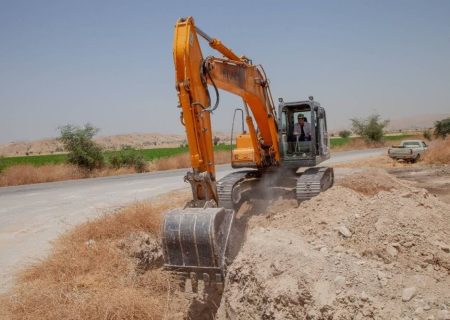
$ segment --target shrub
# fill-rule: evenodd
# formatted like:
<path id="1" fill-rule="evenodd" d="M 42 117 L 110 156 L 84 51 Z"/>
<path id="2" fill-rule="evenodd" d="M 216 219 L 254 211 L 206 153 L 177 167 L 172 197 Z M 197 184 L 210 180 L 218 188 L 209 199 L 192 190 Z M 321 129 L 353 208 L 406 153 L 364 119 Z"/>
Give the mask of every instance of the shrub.
<path id="1" fill-rule="evenodd" d="M 435 124 L 434 135 L 437 137 L 446 138 L 450 133 L 450 118 L 448 118 L 438 121 L 436 121 Z"/>
<path id="2" fill-rule="evenodd" d="M 90 124 L 85 124 L 84 127 L 80 127 L 71 125 L 66 125 L 59 128 L 61 135 L 59 139 L 63 144 L 66 151 L 68 151 L 68 162 L 90 171 L 94 169 L 103 167 L 105 163 L 104 155 L 103 155 L 101 147 L 92 140 L 95 135 L 100 129 L 94 127 Z"/>
<path id="3" fill-rule="evenodd" d="M 351 135 L 351 131 L 347 130 L 341 130 L 343 131 L 339 131 L 339 133 L 338 133 L 341 138 L 347 138 Z"/>
<path id="4" fill-rule="evenodd" d="M 432 135 L 431 131 L 427 129 L 428 130 L 424 130 L 423 133 L 423 137 L 427 140 L 431 140 L 432 136 Z"/>
<path id="5" fill-rule="evenodd" d="M 129 146 L 124 146 L 121 150 L 111 155 L 109 161 L 112 166 L 117 169 L 121 167 L 134 167 L 137 172 L 143 172 L 147 171 L 147 164 L 145 160 L 143 155 L 138 151 Z"/>
<path id="6" fill-rule="evenodd" d="M 361 136 L 367 141 L 374 142 L 378 142 L 382 140 L 384 133 L 384 129 L 388 124 L 390 120 L 381 120 L 379 114 L 374 114 L 364 119 L 357 119 L 355 118 L 351 119 L 353 131 L 357 134 Z"/>

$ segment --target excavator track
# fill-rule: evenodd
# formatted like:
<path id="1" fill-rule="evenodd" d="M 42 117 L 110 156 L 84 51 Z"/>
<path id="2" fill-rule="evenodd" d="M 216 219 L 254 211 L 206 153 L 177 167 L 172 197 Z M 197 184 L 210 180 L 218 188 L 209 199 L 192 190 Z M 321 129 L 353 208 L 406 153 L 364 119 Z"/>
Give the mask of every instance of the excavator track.
<path id="1" fill-rule="evenodd" d="M 328 189 L 333 185 L 334 181 L 334 173 L 333 168 L 321 167 L 307 169 L 297 180 L 296 191 L 296 197 L 299 202 L 302 201 L 308 200 L 324 191 Z"/>
<path id="2" fill-rule="evenodd" d="M 244 170 L 242 171 L 234 172 L 229 174 L 221 179 L 217 183 L 218 198 L 219 200 L 218 207 L 222 207 L 226 209 L 234 210 L 240 202 L 242 198 L 242 194 L 247 190 L 243 185 L 243 182 L 255 181 L 259 178 L 260 174 L 257 170 Z"/>

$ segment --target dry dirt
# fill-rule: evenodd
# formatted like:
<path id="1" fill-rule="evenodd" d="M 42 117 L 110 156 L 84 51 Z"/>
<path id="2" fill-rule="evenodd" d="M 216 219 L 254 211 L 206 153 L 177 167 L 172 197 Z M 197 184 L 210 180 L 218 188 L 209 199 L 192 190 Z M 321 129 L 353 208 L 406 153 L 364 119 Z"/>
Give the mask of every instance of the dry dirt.
<path id="1" fill-rule="evenodd" d="M 317 197 L 298 206 L 294 200 L 281 199 L 252 201 L 243 205 L 237 216 L 234 246 L 240 247 L 239 252 L 230 265 L 222 297 L 215 295 L 205 298 L 189 294 L 176 293 L 171 298 L 172 319 L 254 319 L 450 319 L 450 203 L 444 201 L 443 192 L 437 197 L 433 192 L 417 186 L 432 187 L 434 178 L 437 174 L 450 183 L 450 172 L 444 167 L 421 175 L 431 177 L 420 182 L 401 180 L 381 169 L 338 169 L 338 182 L 333 188 Z M 245 229 L 245 237 L 236 236 Z"/>
<path id="2" fill-rule="evenodd" d="M 428 319 L 447 319 L 450 306 L 450 205 L 441 201 L 424 189 L 416 188 L 380 170 L 372 170 L 343 177 L 336 186 L 324 194 L 303 203 L 300 207 L 278 211 L 279 202 L 272 203 L 266 211 L 252 217 L 249 222 L 247 238 L 241 250 L 229 270 L 226 287 L 218 313 L 218 319 L 409 319 Z"/>
<path id="3" fill-rule="evenodd" d="M 64 292 L 70 291 L 73 285 L 77 295 L 65 295 L 63 299 L 52 296 L 52 304 L 47 308 L 58 308 L 65 317 L 74 318 L 65 310 L 75 310 L 81 303 L 87 303 L 93 314 L 83 313 L 85 319 L 93 319 L 106 310 L 110 319 L 128 319 L 137 315 L 145 319 L 397 319 L 450 319 L 450 204 L 445 201 L 450 193 L 448 186 L 450 172 L 446 166 L 425 169 L 413 166 L 409 168 L 394 168 L 393 175 L 380 168 L 337 168 L 336 185 L 326 192 L 298 206 L 296 201 L 287 199 L 256 200 L 244 203 L 237 214 L 232 247 L 240 249 L 230 253 L 231 262 L 227 275 L 223 295 L 212 292 L 206 296 L 180 291 L 168 283 L 159 269 L 161 258 L 155 228 L 130 228 L 112 235 L 103 229 L 121 230 L 121 221 L 97 222 L 95 228 L 87 226 L 78 230 L 77 240 L 83 247 L 92 245 L 85 239 L 94 239 L 93 248 L 112 239 L 113 253 L 127 256 L 133 260 L 114 260 L 119 266 L 108 266 L 108 260 L 101 260 L 107 273 L 100 273 L 93 268 L 82 272 L 74 270 L 69 282 L 64 282 Z M 21 318 L 23 308 L 31 301 L 45 303 L 39 296 L 39 291 L 23 292 L 18 289 L 31 289 L 37 278 L 32 278 L 15 289 L 9 308 L 18 313 L 14 318 Z M 45 263 L 40 268 L 39 289 L 47 294 L 57 285 L 51 274 L 45 275 Z M 116 308 L 101 297 L 110 289 L 123 295 L 123 302 Z M 70 257 L 82 265 L 85 257 L 74 252 Z M 440 194 L 435 195 L 435 177 L 439 177 Z M 79 292 L 92 296 L 93 300 L 80 300 Z M 47 277 L 52 278 L 48 289 L 42 281 Z M 120 303 L 118 295 L 111 297 L 111 302 Z M 147 300 L 152 302 L 151 309 L 144 307 Z M 46 317 L 27 317 L 31 319 L 42 319 Z"/>

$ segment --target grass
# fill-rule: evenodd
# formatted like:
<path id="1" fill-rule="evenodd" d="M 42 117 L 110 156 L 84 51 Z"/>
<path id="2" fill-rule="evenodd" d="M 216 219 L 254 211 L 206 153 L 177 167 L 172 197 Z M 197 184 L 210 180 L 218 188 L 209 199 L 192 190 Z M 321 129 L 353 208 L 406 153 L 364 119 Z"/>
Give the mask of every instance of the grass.
<path id="1" fill-rule="evenodd" d="M 52 155 L 22 156 L 16 157 L 0 157 L 0 168 L 4 170 L 9 167 L 17 165 L 28 165 L 39 166 L 53 164 L 63 164 L 67 160 L 67 156 L 64 154 L 54 154 Z M 150 162 L 161 158 L 165 158 L 189 152 L 187 147 L 176 147 L 174 148 L 164 148 L 146 149 L 138 150 L 139 153 L 142 154 L 145 160 Z M 215 147 L 215 151 L 229 151 L 232 146 L 224 144 L 220 144 Z M 105 151 L 106 158 L 109 159 L 113 155 L 117 154 L 121 151 Z"/>
<path id="2" fill-rule="evenodd" d="M 331 138 L 330 140 L 330 144 L 332 148 L 337 147 L 339 147 L 344 145 L 351 141 L 351 139 L 355 139 L 354 138 L 348 137 L 346 138 L 339 137 L 335 138 Z"/>
<path id="3" fill-rule="evenodd" d="M 4 157 L 0 158 L 0 167 L 5 168 L 16 165 L 20 165 L 29 164 L 37 166 L 43 165 L 54 164 L 60 164 L 65 162 L 68 157 L 64 154 L 55 154 L 51 155 L 46 155 L 28 156 L 8 157 Z"/>
<path id="4" fill-rule="evenodd" d="M 398 141 L 410 138 L 417 138 L 417 135 L 406 134 L 403 134 L 399 135 L 387 135 L 383 137 L 383 140 L 386 141 Z"/>
<path id="5" fill-rule="evenodd" d="M 145 260 L 148 255 L 155 253 L 149 247 L 159 247 L 160 227 L 163 212 L 171 207 L 181 206 L 188 198 L 187 193 L 178 193 L 169 194 L 151 202 L 136 203 L 119 211 L 80 225 L 59 237 L 54 243 L 51 253 L 45 258 L 19 272 L 14 287 L 6 294 L 0 296 L 0 319 L 151 319 L 162 319 L 168 310 L 168 300 L 171 296 L 169 275 L 161 270 L 161 259 Z"/>

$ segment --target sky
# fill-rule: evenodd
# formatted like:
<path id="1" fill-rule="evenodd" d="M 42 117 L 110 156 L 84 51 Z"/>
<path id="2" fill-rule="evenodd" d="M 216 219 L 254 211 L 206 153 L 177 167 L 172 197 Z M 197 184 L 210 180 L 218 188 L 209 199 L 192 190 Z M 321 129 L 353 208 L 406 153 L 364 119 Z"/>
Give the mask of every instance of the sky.
<path id="1" fill-rule="evenodd" d="M 58 136 L 58 127 L 67 124 L 81 125 L 88 122 L 101 129 L 99 135 L 154 132 L 165 133 L 184 133 L 179 121 L 172 55 L 173 27 L 179 17 L 193 16 L 198 26 L 210 35 L 218 38 L 239 55 L 244 54 L 265 68 L 274 98 L 283 97 L 285 101 L 304 100 L 311 95 L 327 110 L 330 129 L 350 127 L 350 118 L 363 117 L 375 112 L 388 119 L 414 115 L 450 113 L 450 0 L 417 0 L 267 1 L 209 1 L 39 0 L 0 0 L 0 143 Z M 242 105 L 240 98 L 221 92 L 221 105 L 213 116 L 213 126 L 216 131 L 230 132 L 233 110 Z M 215 53 L 203 42 L 205 56 Z"/>

